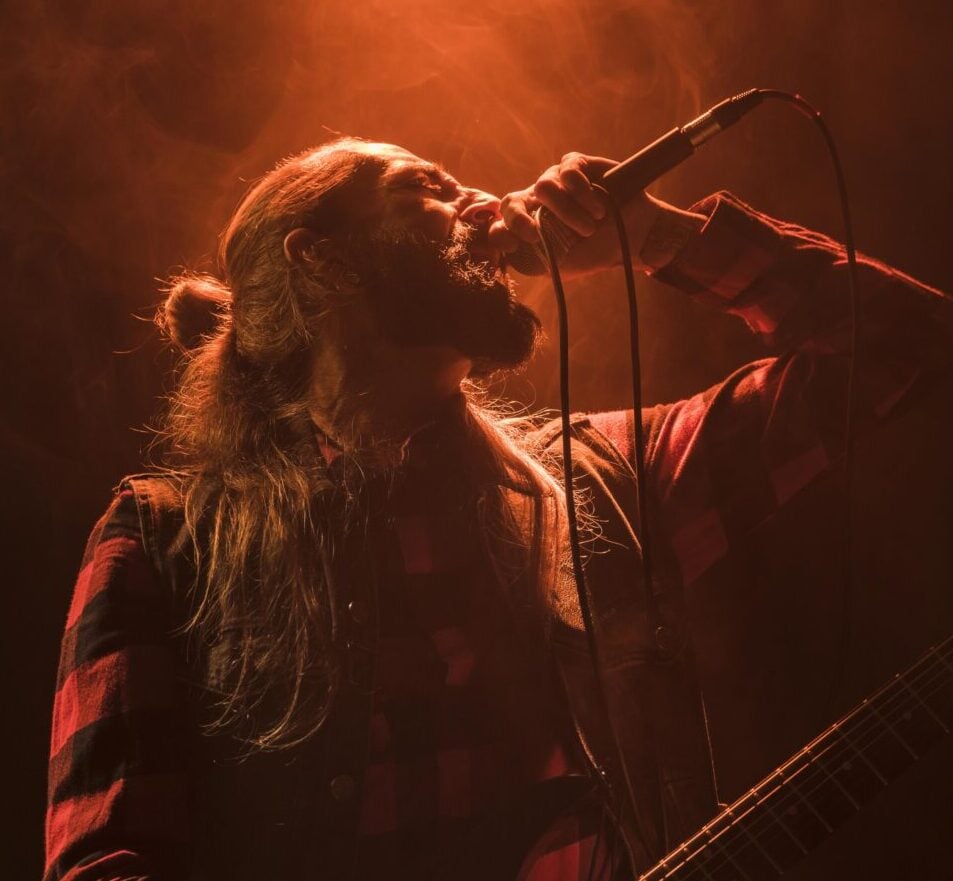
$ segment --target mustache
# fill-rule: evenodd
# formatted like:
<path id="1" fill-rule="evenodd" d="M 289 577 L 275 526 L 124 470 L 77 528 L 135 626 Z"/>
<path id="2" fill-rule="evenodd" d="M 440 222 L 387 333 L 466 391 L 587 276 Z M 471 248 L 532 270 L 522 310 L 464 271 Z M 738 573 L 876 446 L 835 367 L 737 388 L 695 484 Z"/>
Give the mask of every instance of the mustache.
<path id="1" fill-rule="evenodd" d="M 398 344 L 412 346 L 448 344 L 473 360 L 473 378 L 487 376 L 496 371 L 520 367 L 535 351 L 541 332 L 538 316 L 515 297 L 515 284 L 488 260 L 473 255 L 483 252 L 475 230 L 459 223 L 444 241 L 436 241 L 414 230 L 374 230 L 356 243 L 348 261 L 360 277 L 369 303 L 375 310 L 383 333 Z"/>
<path id="2" fill-rule="evenodd" d="M 351 241 L 358 273 L 376 275 L 379 280 L 392 280 L 396 270 L 402 274 L 437 273 L 447 276 L 454 282 L 471 288 L 505 288 L 511 295 L 515 287 L 510 279 L 505 276 L 487 259 L 474 256 L 474 250 L 486 250 L 478 230 L 463 223 L 456 223 L 446 240 L 437 241 L 416 230 L 379 230 Z"/>

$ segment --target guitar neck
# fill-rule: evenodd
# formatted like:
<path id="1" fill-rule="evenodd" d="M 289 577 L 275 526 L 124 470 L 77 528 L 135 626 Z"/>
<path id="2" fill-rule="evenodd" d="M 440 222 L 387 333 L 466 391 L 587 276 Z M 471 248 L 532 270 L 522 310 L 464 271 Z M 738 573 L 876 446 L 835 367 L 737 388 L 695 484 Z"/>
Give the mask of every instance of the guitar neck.
<path id="1" fill-rule="evenodd" d="M 686 842 L 641 877 L 641 881 L 721 881 L 725 879 L 774 880 L 796 864 L 953 729 L 953 636 L 926 652 L 909 670 L 899 674 L 712 820 Z"/>

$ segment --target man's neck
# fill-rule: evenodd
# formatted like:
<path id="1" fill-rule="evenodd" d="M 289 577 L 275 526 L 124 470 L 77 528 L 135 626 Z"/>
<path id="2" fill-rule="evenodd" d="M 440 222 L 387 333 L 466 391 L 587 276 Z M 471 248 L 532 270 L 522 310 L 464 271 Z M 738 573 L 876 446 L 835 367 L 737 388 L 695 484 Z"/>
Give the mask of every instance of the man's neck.
<path id="1" fill-rule="evenodd" d="M 448 347 L 398 347 L 386 342 L 378 342 L 358 348 L 347 347 L 330 349 L 316 354 L 313 373 L 313 399 L 312 416 L 319 429 L 344 451 L 381 460 L 380 465 L 399 460 L 406 441 L 423 427 L 434 421 L 453 400 L 461 396 L 461 384 L 471 369 L 471 362 Z"/>

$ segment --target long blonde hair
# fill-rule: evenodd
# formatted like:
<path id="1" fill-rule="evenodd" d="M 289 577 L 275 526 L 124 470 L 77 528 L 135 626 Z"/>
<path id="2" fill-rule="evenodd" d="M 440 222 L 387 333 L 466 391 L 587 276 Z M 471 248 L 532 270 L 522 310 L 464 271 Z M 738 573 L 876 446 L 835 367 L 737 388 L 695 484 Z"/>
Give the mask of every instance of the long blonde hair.
<path id="1" fill-rule="evenodd" d="M 277 749 L 301 742 L 322 727 L 340 684 L 342 659 L 335 645 L 335 591 L 325 567 L 344 530 L 357 527 L 358 518 L 342 519 L 335 505 L 340 491 L 329 478 L 309 409 L 309 355 L 320 314 L 328 307 L 283 256 L 283 238 L 298 225 L 316 229 L 347 225 L 346 195 L 375 161 L 347 138 L 285 160 L 246 195 L 224 234 L 221 251 L 224 279 L 189 273 L 172 280 L 160 322 L 186 351 L 184 366 L 160 431 L 164 466 L 182 488 L 186 526 L 192 541 L 196 571 L 191 615 L 183 627 L 203 653 L 218 660 L 220 700 L 209 727 L 231 729 L 253 748 Z M 545 635 L 547 594 L 558 576 L 564 508 L 560 486 L 535 439 L 536 420 L 510 416 L 488 405 L 475 387 L 469 387 L 463 424 L 469 469 L 483 488 L 478 510 L 488 558 L 514 614 L 537 639 Z"/>

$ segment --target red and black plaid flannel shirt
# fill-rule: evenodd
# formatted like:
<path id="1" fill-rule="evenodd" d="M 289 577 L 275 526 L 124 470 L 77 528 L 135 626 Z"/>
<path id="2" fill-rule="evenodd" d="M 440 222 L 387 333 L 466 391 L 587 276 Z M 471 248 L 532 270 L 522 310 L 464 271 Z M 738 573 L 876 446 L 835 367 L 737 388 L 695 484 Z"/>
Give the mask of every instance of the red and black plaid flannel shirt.
<path id="1" fill-rule="evenodd" d="M 695 207 L 711 217 L 700 235 L 658 276 L 692 296 L 742 316 L 756 333 L 787 354 L 748 365 L 717 386 L 682 402 L 646 411 L 648 476 L 684 583 L 689 586 L 744 539 L 745 534 L 832 466 L 842 454 L 849 315 L 842 250 L 824 237 L 765 217 L 721 194 Z M 451 837 L 503 795 L 568 768 L 559 730 L 543 726 L 527 740 L 536 753 L 517 749 L 500 716 L 488 715 L 508 650 L 479 565 L 472 563 L 472 537 L 462 533 L 444 494 L 435 500 L 424 475 L 398 505 L 390 580 L 382 595 L 383 636 L 360 833 L 362 872 L 378 875 L 435 847 L 434 834 Z M 189 785 L 182 757 L 169 747 L 183 721 L 178 703 L 167 597 L 142 549 L 135 506 L 129 493 L 120 494 L 91 537 L 67 620 L 54 709 L 50 765 L 46 881 L 156 877 L 187 854 Z M 948 367 L 953 349 L 953 306 L 948 298 L 881 264 L 863 258 L 860 345 L 865 357 L 857 379 L 857 429 L 867 431 L 940 367 Z M 568 847 L 546 859 L 532 881 L 577 881 L 589 864 L 579 848 Z"/>

